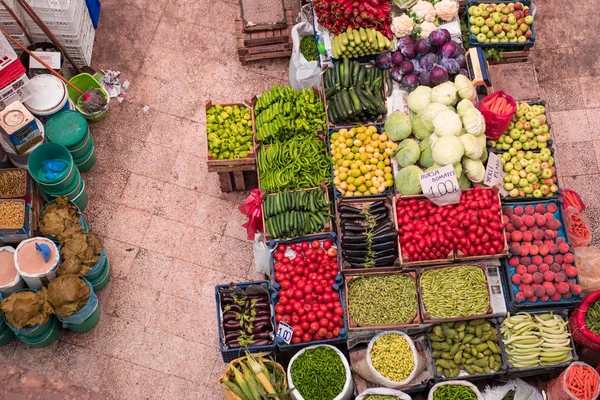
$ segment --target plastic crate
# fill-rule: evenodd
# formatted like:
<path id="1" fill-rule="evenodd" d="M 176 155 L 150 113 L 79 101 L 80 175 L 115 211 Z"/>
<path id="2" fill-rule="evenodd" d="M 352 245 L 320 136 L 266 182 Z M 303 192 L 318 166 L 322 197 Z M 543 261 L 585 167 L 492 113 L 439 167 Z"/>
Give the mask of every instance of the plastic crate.
<path id="1" fill-rule="evenodd" d="M 4 88 L 20 76 L 26 73 L 25 68 L 17 56 L 17 55 L 6 38 L 3 35 L 0 39 L 0 88 Z"/>
<path id="2" fill-rule="evenodd" d="M 251 346 L 243 348 L 229 349 L 225 348 L 225 344 L 223 340 L 221 325 L 221 315 L 219 289 L 228 288 L 230 284 L 222 284 L 215 287 L 216 312 L 218 325 L 219 346 L 222 356 L 223 362 L 228 363 L 244 355 L 246 350 L 251 353 L 266 352 L 270 353 L 275 352 L 276 348 L 275 339 L 272 344 L 264 346 Z M 273 336 L 275 335 L 276 325 L 274 308 L 271 298 L 271 286 L 269 281 L 255 281 L 251 282 L 236 283 L 235 286 L 244 289 L 252 285 L 258 285 L 265 286 L 269 291 L 269 299 L 271 306 L 272 323 L 274 328 Z"/>
<path id="3" fill-rule="evenodd" d="M 4 109 L 8 105 L 18 100 L 24 102 L 32 96 L 35 91 L 31 85 L 30 86 L 30 81 L 26 74 L 24 74 L 4 88 L 0 90 L 0 110 Z"/>
<path id="4" fill-rule="evenodd" d="M 294 350 L 313 345 L 324 344 L 333 344 L 346 342 L 348 335 L 347 311 L 345 307 L 345 296 L 343 288 L 344 281 L 342 273 L 339 271 L 335 279 L 336 283 L 333 286 L 340 296 L 339 300 L 344 311 L 344 325 L 340 332 L 339 336 L 336 338 L 320 340 L 316 341 L 304 342 L 297 344 L 287 344 L 279 338 L 276 338 L 276 343 L 279 350 L 283 351 Z M 280 288 L 279 284 L 274 281 L 274 262 L 273 253 L 278 244 L 292 244 L 307 241 L 317 240 L 322 241 L 328 239 L 333 241 L 335 247 L 339 249 L 337 241 L 337 235 L 333 232 L 327 234 L 319 235 L 306 238 L 299 238 L 288 240 L 270 240 L 270 260 L 271 276 L 273 280 L 272 289 L 273 287 L 272 300 L 272 304 L 277 305 L 278 292 Z M 340 259 L 338 250 L 338 265 Z"/>
<path id="5" fill-rule="evenodd" d="M 85 0 L 26 0 L 38 15 L 45 23 L 49 22 L 72 21 L 77 10 L 78 3 L 83 3 Z"/>
<path id="6" fill-rule="evenodd" d="M 99 0 L 86 0 L 86 3 L 88 11 L 94 27 L 94 30 L 98 28 L 99 19 L 100 15 L 101 4 Z"/>
<path id="7" fill-rule="evenodd" d="M 58 36 L 63 35 L 73 35 L 78 33 L 84 20 L 87 15 L 86 7 L 84 3 L 80 2 L 74 4 L 74 15 L 68 19 L 57 21 L 43 21 L 53 33 Z M 25 22 L 31 34 L 44 34 L 41 28 L 27 15 L 25 15 Z"/>
<path id="8" fill-rule="evenodd" d="M 536 35 L 533 24 L 529 26 L 533 35 L 523 43 L 514 42 L 484 43 L 479 43 L 476 38 L 477 37 L 470 32 L 471 24 L 469 19 L 468 10 L 467 12 L 467 28 L 469 32 L 469 43 L 470 47 L 495 48 L 500 48 L 509 46 L 511 47 L 518 48 L 533 47 L 536 39 Z M 469 0 L 467 4 L 467 9 L 472 6 L 477 6 L 480 4 L 498 4 L 493 1 L 477 1 Z M 531 8 L 532 5 L 531 0 L 522 0 L 523 5 Z"/>
<path id="9" fill-rule="evenodd" d="M 90 30 L 94 31 L 92 22 L 87 12 L 85 12 L 85 6 L 80 6 L 76 16 L 72 21 L 49 24 L 49 27 L 63 46 L 78 46 L 84 38 L 88 35 Z M 35 25 L 29 29 L 31 34 L 35 36 L 45 35 L 41 29 L 36 25 Z"/>
<path id="10" fill-rule="evenodd" d="M 485 373 L 477 373 L 472 375 L 468 374 L 465 370 L 461 369 L 459 376 L 452 378 L 445 377 L 437 371 L 435 364 L 435 360 L 431 358 L 431 369 L 434 373 L 434 382 L 443 382 L 451 380 L 469 380 L 469 381 L 481 379 L 494 378 L 506 374 L 508 364 L 504 347 L 504 343 L 500 340 L 501 336 L 500 331 L 500 325 L 498 319 L 494 318 L 485 319 L 492 324 L 496 329 L 498 340 L 498 345 L 500 349 L 500 355 L 502 362 L 500 369 L 492 373 L 487 374 Z M 432 349 L 432 343 L 430 339 L 429 334 L 437 324 L 427 328 L 427 335 L 426 333 L 429 348 Z M 467 323 L 469 321 L 463 321 Z M 455 322 L 456 324 L 461 322 Z"/>

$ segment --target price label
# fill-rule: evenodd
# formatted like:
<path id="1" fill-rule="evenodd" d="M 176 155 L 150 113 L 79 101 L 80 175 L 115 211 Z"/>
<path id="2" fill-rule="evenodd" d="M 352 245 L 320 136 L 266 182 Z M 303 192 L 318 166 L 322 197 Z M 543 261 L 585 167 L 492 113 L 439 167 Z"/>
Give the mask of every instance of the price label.
<path id="1" fill-rule="evenodd" d="M 421 187 L 424 195 L 437 205 L 440 206 L 459 203 L 461 196 L 461 192 L 456 175 L 456 174 L 452 165 L 448 165 L 438 169 L 430 171 L 421 175 L 420 178 Z"/>
<path id="2" fill-rule="evenodd" d="M 488 160 L 484 182 L 485 185 L 491 187 L 496 186 L 499 188 L 502 195 L 505 196 L 508 194 L 504 187 L 504 172 L 502 162 L 500 158 L 497 154 L 493 153 L 489 153 Z"/>
<path id="3" fill-rule="evenodd" d="M 280 322 L 278 326 L 277 333 L 276 335 L 288 344 L 290 344 L 293 334 L 294 329 L 289 325 L 283 322 Z"/>

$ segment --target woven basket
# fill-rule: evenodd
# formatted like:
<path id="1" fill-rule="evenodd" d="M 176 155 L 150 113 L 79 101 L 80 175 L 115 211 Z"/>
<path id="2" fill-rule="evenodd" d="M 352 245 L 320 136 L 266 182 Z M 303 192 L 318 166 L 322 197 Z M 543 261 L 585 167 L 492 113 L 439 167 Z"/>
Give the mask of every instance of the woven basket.
<path id="1" fill-rule="evenodd" d="M 238 396 L 229 390 L 223 383 L 224 380 L 229 378 L 232 373 L 231 368 L 237 367 L 239 363 L 248 357 L 244 356 L 231 361 L 221 376 L 217 381 L 225 390 L 225 400 L 243 400 Z M 265 365 L 272 363 L 274 363 L 274 368 L 277 368 L 281 373 L 284 378 L 284 389 L 287 389 L 287 383 L 286 374 L 284 369 L 279 363 L 275 363 L 269 359 L 263 357 L 267 353 L 258 353 L 253 355 L 256 359 L 261 358 L 261 359 Z"/>

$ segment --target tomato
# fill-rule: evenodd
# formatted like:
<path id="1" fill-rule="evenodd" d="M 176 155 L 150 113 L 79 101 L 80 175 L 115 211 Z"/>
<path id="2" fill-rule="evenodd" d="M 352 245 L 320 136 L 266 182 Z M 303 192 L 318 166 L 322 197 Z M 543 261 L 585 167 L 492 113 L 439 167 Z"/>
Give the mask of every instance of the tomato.
<path id="1" fill-rule="evenodd" d="M 334 301 L 338 301 L 339 299 L 339 293 L 334 291 L 334 292 L 331 293 L 332 298 Z"/>
<path id="2" fill-rule="evenodd" d="M 300 319 L 299 315 L 295 314 L 291 317 L 292 323 L 296 324 L 300 323 Z"/>
<path id="3" fill-rule="evenodd" d="M 328 332 L 327 331 L 325 328 L 320 328 L 317 332 L 318 336 L 322 337 L 320 338 L 325 338 Z"/>
<path id="4" fill-rule="evenodd" d="M 310 326 L 310 323 L 306 321 L 303 321 L 301 324 L 301 328 L 305 331 L 309 330 Z"/>
<path id="5" fill-rule="evenodd" d="M 279 302 L 279 304 L 285 305 L 288 304 L 289 300 L 287 297 L 280 297 Z"/>
<path id="6" fill-rule="evenodd" d="M 283 315 L 281 314 L 277 314 L 275 318 L 276 320 L 276 322 L 280 322 L 282 319 Z"/>
<path id="7" fill-rule="evenodd" d="M 326 240 L 325 239 L 323 243 L 323 247 L 326 251 L 327 250 L 331 248 L 333 244 L 331 240 L 327 239 Z"/>
<path id="8" fill-rule="evenodd" d="M 283 311 L 287 314 L 289 314 L 293 312 L 293 308 L 291 304 L 290 305 L 289 303 L 285 305 L 285 311 Z"/>
<path id="9" fill-rule="evenodd" d="M 292 284 L 292 282 L 288 280 L 284 280 L 280 282 L 281 287 L 285 289 L 287 289 L 291 288 Z"/>
<path id="10" fill-rule="evenodd" d="M 273 256 L 276 261 L 280 261 L 284 258 L 284 254 L 279 252 L 275 252 Z"/>
<path id="11" fill-rule="evenodd" d="M 324 292 L 324 287 L 320 285 L 319 285 L 315 287 L 315 292 L 318 294 L 323 294 Z"/>
<path id="12" fill-rule="evenodd" d="M 313 293 L 314 289 L 314 287 L 312 285 L 308 284 L 306 284 L 303 289 L 304 293 L 309 294 Z"/>
<path id="13" fill-rule="evenodd" d="M 319 241 L 317 240 L 313 240 L 311 243 L 311 247 L 315 249 L 318 248 L 320 248 L 321 245 Z"/>
<path id="14" fill-rule="evenodd" d="M 324 328 L 328 328 L 327 327 L 329 323 L 329 319 L 328 321 L 326 318 L 321 318 L 319 321 L 319 325 Z"/>
<path id="15" fill-rule="evenodd" d="M 292 344 L 298 344 L 302 343 L 302 341 L 301 337 L 296 336 L 292 337 L 292 341 L 291 339 Z M 294 333 L 295 335 L 295 332 Z"/>
<path id="16" fill-rule="evenodd" d="M 328 331 L 331 331 L 336 328 L 336 324 L 335 324 L 331 321 L 329 321 L 327 327 Z"/>
<path id="17" fill-rule="evenodd" d="M 325 293 L 322 297 L 323 302 L 325 303 L 329 303 L 333 301 L 333 298 L 331 294 L 329 293 Z"/>
<path id="18" fill-rule="evenodd" d="M 317 318 L 314 312 L 309 312 L 307 315 L 307 321 L 312 323 L 316 321 L 317 319 Z"/>
<path id="19" fill-rule="evenodd" d="M 316 332 L 320 329 L 320 327 L 319 323 L 315 322 L 312 322 L 310 325 L 310 332 L 314 334 Z"/>
<path id="20" fill-rule="evenodd" d="M 338 252 L 337 253 L 337 249 L 333 248 L 329 248 L 327 251 L 327 255 L 331 257 L 333 257 L 337 256 Z"/>
<path id="21" fill-rule="evenodd" d="M 288 315 L 284 315 L 281 320 L 282 321 L 287 324 L 289 325 L 291 322 L 291 317 Z"/>
<path id="22" fill-rule="evenodd" d="M 338 315 L 333 315 L 331 318 L 332 322 L 336 325 L 339 325 L 342 320 L 340 316 Z"/>
<path id="23" fill-rule="evenodd" d="M 312 335 L 311 337 L 310 333 L 304 333 L 302 337 L 302 341 L 304 342 L 308 342 L 312 341 Z"/>
<path id="24" fill-rule="evenodd" d="M 343 318 L 344 312 L 343 308 L 339 307 L 336 307 L 334 310 L 334 314 L 339 316 Z"/>
<path id="25" fill-rule="evenodd" d="M 325 312 L 322 310 L 320 310 L 316 312 L 316 315 L 317 319 L 321 320 L 322 319 L 325 317 Z"/>

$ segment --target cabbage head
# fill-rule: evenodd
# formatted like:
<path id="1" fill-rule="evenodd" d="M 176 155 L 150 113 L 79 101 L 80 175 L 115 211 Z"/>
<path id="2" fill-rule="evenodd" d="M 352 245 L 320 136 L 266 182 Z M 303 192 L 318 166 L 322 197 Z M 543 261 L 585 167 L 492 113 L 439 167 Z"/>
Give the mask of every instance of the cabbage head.
<path id="1" fill-rule="evenodd" d="M 454 80 L 454 85 L 456 89 L 458 94 L 461 99 L 474 100 L 476 96 L 476 92 L 473 84 L 470 79 L 463 75 L 457 74 Z"/>
<path id="2" fill-rule="evenodd" d="M 464 172 L 471 182 L 478 183 L 483 182 L 485 175 L 485 168 L 480 160 L 476 160 L 466 157 L 462 159 L 463 169 Z"/>
<path id="3" fill-rule="evenodd" d="M 462 122 L 467 132 L 473 135 L 479 135 L 481 131 L 481 125 L 485 126 L 485 121 L 483 116 L 480 111 L 475 108 L 471 108 L 465 112 L 462 118 Z"/>
<path id="4" fill-rule="evenodd" d="M 419 163 L 422 167 L 427 168 L 431 167 L 434 163 L 432 156 L 431 144 L 431 140 L 428 138 L 421 141 L 419 145 L 420 146 L 421 154 L 419 159 Z"/>
<path id="5" fill-rule="evenodd" d="M 429 172 L 440 168 L 443 166 L 436 163 L 434 163 L 434 164 L 430 166 L 430 167 L 425 170 L 425 172 Z"/>
<path id="6" fill-rule="evenodd" d="M 478 135 L 476 137 L 480 146 L 484 149 L 487 147 L 487 137 L 484 135 Z"/>
<path id="7" fill-rule="evenodd" d="M 442 136 L 433 143 L 432 148 L 432 155 L 435 162 L 443 166 L 445 165 L 459 163 L 464 154 L 464 148 L 459 138 L 451 135 L 449 136 Z"/>
<path id="8" fill-rule="evenodd" d="M 431 101 L 449 106 L 453 105 L 457 103 L 457 94 L 456 89 L 453 83 L 449 81 L 447 81 L 433 88 L 431 94 Z"/>
<path id="9" fill-rule="evenodd" d="M 459 137 L 460 140 L 463 145 L 464 149 L 464 156 L 474 159 L 478 159 L 481 157 L 484 147 L 481 147 L 478 138 L 470 134 L 466 134 Z"/>
<path id="10" fill-rule="evenodd" d="M 409 116 L 399 111 L 394 111 L 391 115 L 387 117 L 385 124 L 385 130 L 387 135 L 391 140 L 396 141 L 400 141 L 405 139 L 411 134 L 412 128 Z"/>
<path id="11" fill-rule="evenodd" d="M 455 173 L 457 177 L 458 178 L 462 176 L 463 174 L 463 170 L 461 162 L 460 162 L 453 164 L 453 166 Z"/>
<path id="12" fill-rule="evenodd" d="M 413 114 L 411 119 L 412 125 L 412 133 L 417 139 L 422 140 L 426 139 L 432 134 L 433 130 L 429 130 L 425 125 L 420 114 Z"/>
<path id="13" fill-rule="evenodd" d="M 406 139 L 399 143 L 398 147 L 394 156 L 394 158 L 402 168 L 407 167 L 415 164 L 419 159 L 421 153 L 420 149 L 419 144 L 416 140 L 412 139 Z"/>
<path id="14" fill-rule="evenodd" d="M 459 115 L 455 113 L 450 110 L 446 109 L 437 113 L 433 120 L 434 132 L 439 136 L 447 136 L 451 135 L 455 136 L 459 136 L 462 126 Z"/>
<path id="15" fill-rule="evenodd" d="M 431 103 L 421 114 L 421 118 L 425 127 L 432 132 L 434 130 L 432 120 L 438 113 L 442 111 L 447 110 L 446 106 L 440 103 Z"/>
<path id="16" fill-rule="evenodd" d="M 471 182 L 467 176 L 465 175 L 467 174 L 462 174 L 458 179 L 459 188 L 462 190 L 465 190 L 470 188 L 471 186 Z"/>
<path id="17" fill-rule="evenodd" d="M 409 109 L 414 112 L 419 113 L 423 111 L 431 102 L 431 93 L 432 89 L 427 86 L 419 86 L 408 95 L 407 101 Z"/>
<path id="18" fill-rule="evenodd" d="M 422 188 L 420 182 L 420 175 L 422 174 L 422 170 L 418 167 L 414 165 L 401 169 L 397 175 L 395 180 L 397 192 L 403 195 L 414 195 L 422 193 Z"/>
<path id="19" fill-rule="evenodd" d="M 488 152 L 486 147 L 483 148 L 482 157 L 481 155 L 480 160 L 483 164 L 484 163 L 487 161 L 488 156 Z"/>
<path id="20" fill-rule="evenodd" d="M 458 113 L 461 118 L 461 120 L 468 109 L 475 108 L 474 104 L 469 100 L 465 99 L 464 99 L 458 103 L 456 108 Z"/>

